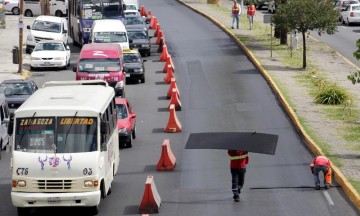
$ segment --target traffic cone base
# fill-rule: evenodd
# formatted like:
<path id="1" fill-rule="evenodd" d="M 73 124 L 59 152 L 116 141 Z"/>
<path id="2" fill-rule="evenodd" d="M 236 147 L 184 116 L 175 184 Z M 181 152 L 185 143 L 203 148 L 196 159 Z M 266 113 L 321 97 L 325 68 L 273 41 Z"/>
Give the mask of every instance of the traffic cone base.
<path id="1" fill-rule="evenodd" d="M 170 171 L 174 170 L 176 163 L 176 159 L 171 149 L 169 139 L 165 139 L 162 145 L 162 150 L 160 158 L 157 165 L 157 170 L 160 171 Z"/>
<path id="2" fill-rule="evenodd" d="M 153 176 L 148 176 L 145 184 L 145 188 L 141 203 L 140 204 L 139 209 L 139 213 L 142 214 L 148 214 L 159 213 L 159 209 L 161 204 L 161 199 L 160 195 L 159 195 L 154 181 Z"/>
<path id="3" fill-rule="evenodd" d="M 171 78 L 170 86 L 169 89 L 167 93 L 167 99 L 170 99 L 172 94 L 172 89 L 175 88 L 177 93 L 177 95 L 180 99 L 180 93 L 178 89 L 176 84 L 176 80 L 174 76 L 173 78 Z"/>
<path id="4" fill-rule="evenodd" d="M 169 109 L 171 105 L 174 104 L 175 106 L 175 110 L 177 111 L 181 111 L 181 103 L 179 99 L 177 93 L 177 91 L 174 87 L 172 90 L 172 94 L 168 107 Z"/>
<path id="5" fill-rule="evenodd" d="M 178 119 L 176 115 L 175 109 L 175 105 L 173 104 L 171 104 L 169 110 L 170 108 L 170 112 L 169 119 L 167 125 L 164 129 L 164 132 L 168 133 L 172 133 L 181 132 L 182 130 L 182 126 Z"/>
<path id="6" fill-rule="evenodd" d="M 172 65 L 168 65 L 168 69 L 165 78 L 164 76 L 164 80 L 165 84 L 170 84 L 171 82 L 171 78 L 174 78 L 173 70 L 171 66 Z"/>

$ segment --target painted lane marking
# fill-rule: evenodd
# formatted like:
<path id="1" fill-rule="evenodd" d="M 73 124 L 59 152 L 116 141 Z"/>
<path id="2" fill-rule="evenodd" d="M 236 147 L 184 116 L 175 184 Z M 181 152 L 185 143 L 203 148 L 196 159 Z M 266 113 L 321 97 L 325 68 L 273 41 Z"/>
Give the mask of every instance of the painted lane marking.
<path id="1" fill-rule="evenodd" d="M 324 195 L 327 200 L 329 204 L 330 205 L 334 205 L 334 203 L 329 194 L 328 191 L 323 191 Z"/>

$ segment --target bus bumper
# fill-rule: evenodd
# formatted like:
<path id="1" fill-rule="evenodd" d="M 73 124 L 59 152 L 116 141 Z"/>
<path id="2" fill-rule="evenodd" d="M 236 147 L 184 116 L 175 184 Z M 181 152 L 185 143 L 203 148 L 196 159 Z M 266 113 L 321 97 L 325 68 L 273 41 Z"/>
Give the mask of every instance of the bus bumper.
<path id="1" fill-rule="evenodd" d="M 99 205 L 101 197 L 100 190 L 91 192 L 71 193 L 33 193 L 15 192 L 11 192 L 11 196 L 12 202 L 15 207 L 36 207 L 57 206 L 61 207 L 70 206 L 95 206 Z"/>

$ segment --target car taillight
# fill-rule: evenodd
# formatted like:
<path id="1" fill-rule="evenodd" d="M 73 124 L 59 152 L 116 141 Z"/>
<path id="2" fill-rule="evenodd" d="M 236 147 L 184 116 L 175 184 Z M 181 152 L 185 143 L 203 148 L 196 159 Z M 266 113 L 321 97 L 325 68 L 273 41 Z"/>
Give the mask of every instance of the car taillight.
<path id="1" fill-rule="evenodd" d="M 4 5 L 5 5 L 9 3 L 10 2 L 6 2 L 5 0 Z"/>
<path id="2" fill-rule="evenodd" d="M 350 14 L 350 17 L 354 17 L 354 13 L 352 11 Z"/>

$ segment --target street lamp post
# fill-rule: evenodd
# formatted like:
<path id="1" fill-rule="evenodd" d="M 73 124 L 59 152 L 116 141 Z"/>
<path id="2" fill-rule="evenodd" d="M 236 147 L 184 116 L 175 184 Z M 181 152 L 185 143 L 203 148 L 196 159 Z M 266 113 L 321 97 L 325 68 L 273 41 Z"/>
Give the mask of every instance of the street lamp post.
<path id="1" fill-rule="evenodd" d="M 23 10 L 24 0 L 20 0 L 20 7 L 19 24 L 18 23 L 19 31 L 19 43 L 18 56 L 19 62 L 18 73 L 22 73 L 23 54 L 23 26 L 24 28 L 23 19 Z"/>

